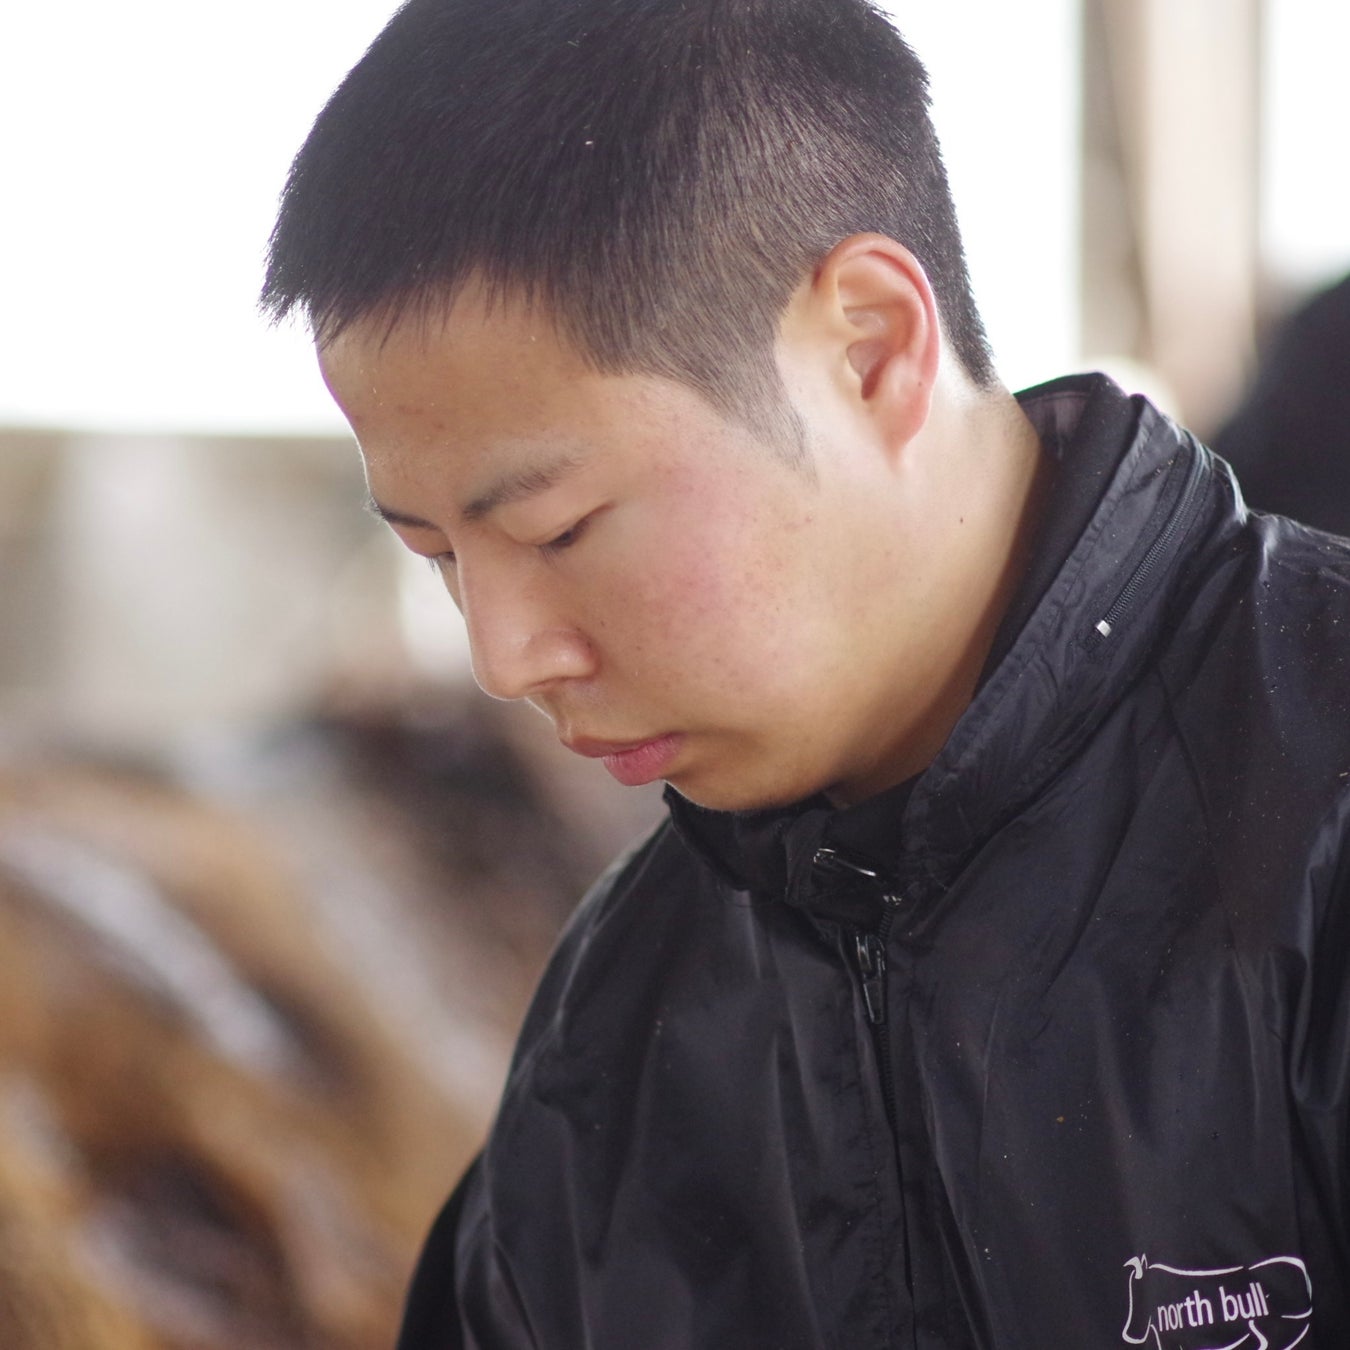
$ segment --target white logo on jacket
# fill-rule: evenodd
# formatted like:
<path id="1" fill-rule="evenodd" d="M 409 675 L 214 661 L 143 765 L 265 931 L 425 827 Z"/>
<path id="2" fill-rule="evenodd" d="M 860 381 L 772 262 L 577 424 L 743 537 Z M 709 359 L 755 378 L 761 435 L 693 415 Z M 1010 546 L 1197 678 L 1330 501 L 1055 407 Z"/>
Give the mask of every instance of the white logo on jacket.
<path id="1" fill-rule="evenodd" d="M 1150 1345 L 1156 1350 L 1291 1350 L 1309 1334 L 1312 1306 L 1312 1288 L 1303 1260 L 1289 1256 L 1272 1257 L 1253 1264 L 1213 1269 L 1185 1269 L 1149 1261 L 1145 1255 L 1127 1261 L 1129 1310 L 1121 1338 L 1132 1345 Z"/>

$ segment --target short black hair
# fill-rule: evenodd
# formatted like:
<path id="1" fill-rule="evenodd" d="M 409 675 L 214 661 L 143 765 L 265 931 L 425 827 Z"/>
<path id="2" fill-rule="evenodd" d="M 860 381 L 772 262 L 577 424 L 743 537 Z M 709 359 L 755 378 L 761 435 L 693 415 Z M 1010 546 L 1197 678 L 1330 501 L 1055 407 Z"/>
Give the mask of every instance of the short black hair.
<path id="1" fill-rule="evenodd" d="M 603 372 L 660 374 L 693 387 L 721 411 L 760 428 L 785 404 L 772 352 L 778 325 L 793 290 L 843 237 L 875 230 L 912 250 L 930 277 L 947 337 L 970 376 L 983 388 L 995 384 L 990 348 L 975 304 L 941 153 L 930 118 L 927 72 L 907 44 L 869 0 L 406 0 L 329 100 L 292 165 L 270 242 L 262 305 L 275 318 L 302 311 L 322 344 L 359 319 L 431 311 L 476 275 L 498 296 L 509 292 L 542 304 L 583 357 Z"/>

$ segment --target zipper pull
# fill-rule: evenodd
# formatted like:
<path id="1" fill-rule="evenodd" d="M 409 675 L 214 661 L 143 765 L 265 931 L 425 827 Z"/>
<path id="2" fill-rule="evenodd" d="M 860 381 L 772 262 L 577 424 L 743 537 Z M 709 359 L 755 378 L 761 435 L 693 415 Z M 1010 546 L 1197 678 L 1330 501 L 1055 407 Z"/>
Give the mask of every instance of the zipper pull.
<path id="1" fill-rule="evenodd" d="M 882 880 L 878 872 L 847 857 L 834 848 L 827 846 L 818 847 L 813 856 L 813 864 L 826 873 L 856 881 L 860 879 L 875 884 L 879 890 L 883 888 Z"/>
<path id="2" fill-rule="evenodd" d="M 859 932 L 856 936 L 856 951 L 862 992 L 869 1022 L 876 1027 L 884 1024 L 886 1016 L 886 961 L 884 944 L 876 934 Z"/>
<path id="3" fill-rule="evenodd" d="M 903 903 L 903 897 L 889 888 L 881 873 L 847 857 L 831 847 L 823 846 L 815 850 L 812 863 L 824 873 L 854 882 L 872 886 L 888 911 L 898 910 Z"/>

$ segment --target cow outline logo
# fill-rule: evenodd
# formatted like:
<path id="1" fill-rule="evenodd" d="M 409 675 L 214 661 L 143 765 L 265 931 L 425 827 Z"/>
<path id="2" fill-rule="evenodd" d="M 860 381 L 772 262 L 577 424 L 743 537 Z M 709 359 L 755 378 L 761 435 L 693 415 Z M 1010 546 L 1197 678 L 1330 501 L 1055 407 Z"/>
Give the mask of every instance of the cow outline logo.
<path id="1" fill-rule="evenodd" d="M 1272 1257 L 1253 1264 L 1205 1269 L 1187 1269 L 1152 1261 L 1142 1255 L 1127 1260 L 1129 1307 L 1121 1338 L 1130 1345 L 1148 1345 L 1154 1350 L 1292 1350 L 1309 1335 L 1313 1291 L 1303 1260 L 1289 1256 Z"/>

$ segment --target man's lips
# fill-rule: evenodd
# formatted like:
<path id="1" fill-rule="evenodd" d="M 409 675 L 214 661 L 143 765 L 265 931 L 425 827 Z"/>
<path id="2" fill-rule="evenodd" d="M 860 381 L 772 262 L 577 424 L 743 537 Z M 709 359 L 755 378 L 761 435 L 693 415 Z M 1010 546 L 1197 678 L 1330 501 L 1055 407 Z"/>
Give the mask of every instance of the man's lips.
<path id="1" fill-rule="evenodd" d="M 601 760 L 609 773 L 625 786 L 637 786 L 655 781 L 665 776 L 665 772 L 678 751 L 682 739 L 676 732 L 637 742 L 610 742 L 581 737 L 564 740 L 567 748 L 584 757 Z"/>

